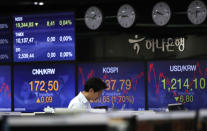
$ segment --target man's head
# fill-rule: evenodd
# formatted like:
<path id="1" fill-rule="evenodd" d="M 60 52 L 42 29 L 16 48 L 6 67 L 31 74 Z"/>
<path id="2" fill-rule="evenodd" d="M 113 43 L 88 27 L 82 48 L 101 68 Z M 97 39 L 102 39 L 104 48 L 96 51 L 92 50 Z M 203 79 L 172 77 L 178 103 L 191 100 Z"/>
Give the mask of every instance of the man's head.
<path id="1" fill-rule="evenodd" d="M 93 101 L 99 99 L 103 91 L 103 90 L 107 88 L 105 84 L 101 79 L 97 78 L 94 77 L 94 78 L 89 79 L 86 83 L 84 87 L 84 91 L 88 92 L 90 101 Z"/>

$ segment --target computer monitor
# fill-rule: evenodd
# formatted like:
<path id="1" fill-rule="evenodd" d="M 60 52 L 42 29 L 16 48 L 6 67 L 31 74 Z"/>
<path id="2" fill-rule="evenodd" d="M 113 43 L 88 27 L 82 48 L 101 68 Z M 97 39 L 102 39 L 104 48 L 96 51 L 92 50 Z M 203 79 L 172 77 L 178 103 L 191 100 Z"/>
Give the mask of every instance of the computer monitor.
<path id="1" fill-rule="evenodd" d="M 147 72 L 148 74 L 148 105 L 149 109 L 156 110 L 164 110 L 168 108 L 168 104 L 172 104 L 179 103 L 183 104 L 185 109 L 191 110 L 195 110 L 203 108 L 207 108 L 207 102 L 206 98 L 207 94 L 206 85 L 207 72 L 206 74 L 207 68 L 207 61 L 205 60 L 171 60 L 167 61 L 152 61 L 148 62 Z"/>
<path id="2" fill-rule="evenodd" d="M 11 110 L 11 68 L 10 66 L 2 65 L 0 67 L 0 112 L 10 112 Z"/>
<path id="3" fill-rule="evenodd" d="M 108 107 L 108 109 L 129 110 L 144 110 L 145 108 L 145 85 L 144 78 L 145 80 L 144 73 L 144 63 L 142 62 L 104 62 L 97 63 L 99 62 L 95 63 L 82 63 L 78 65 L 78 90 L 79 92 L 84 90 L 84 86 L 86 81 L 90 78 L 95 77 L 101 78 L 106 84 L 108 88 L 104 90 L 100 99 L 92 103 L 91 102 L 92 107 Z"/>
<path id="4" fill-rule="evenodd" d="M 3 16 L 5 17 L 0 17 L 0 62 L 11 62 L 11 22 L 8 16 Z"/>
<path id="5" fill-rule="evenodd" d="M 67 108 L 70 101 L 74 96 L 75 98 L 75 65 L 71 63 L 72 64 L 44 64 L 22 65 L 15 65 L 14 68 L 14 111 L 23 112 L 43 112 L 44 108 L 48 107 L 48 106 L 52 108 Z"/>

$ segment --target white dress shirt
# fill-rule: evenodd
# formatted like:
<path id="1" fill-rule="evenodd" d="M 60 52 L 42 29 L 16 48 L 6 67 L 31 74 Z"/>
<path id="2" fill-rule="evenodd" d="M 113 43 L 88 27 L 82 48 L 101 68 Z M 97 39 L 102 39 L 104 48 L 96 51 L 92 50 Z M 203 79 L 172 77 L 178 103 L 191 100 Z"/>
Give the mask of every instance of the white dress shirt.
<path id="1" fill-rule="evenodd" d="M 68 109 L 75 110 L 73 109 L 78 110 L 91 110 L 91 106 L 90 103 L 82 93 L 81 91 L 76 97 L 71 100 L 69 106 L 68 104 Z"/>

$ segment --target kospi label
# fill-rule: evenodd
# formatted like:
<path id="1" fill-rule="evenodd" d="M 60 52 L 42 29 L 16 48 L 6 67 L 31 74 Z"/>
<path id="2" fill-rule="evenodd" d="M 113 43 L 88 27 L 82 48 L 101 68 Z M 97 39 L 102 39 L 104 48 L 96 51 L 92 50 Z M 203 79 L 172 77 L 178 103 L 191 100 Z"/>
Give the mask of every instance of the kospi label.
<path id="1" fill-rule="evenodd" d="M 106 74 L 112 73 L 110 74 L 117 73 L 118 73 L 118 69 L 120 68 L 117 67 L 103 67 L 102 70 L 103 68 L 103 73 L 108 73 Z"/>

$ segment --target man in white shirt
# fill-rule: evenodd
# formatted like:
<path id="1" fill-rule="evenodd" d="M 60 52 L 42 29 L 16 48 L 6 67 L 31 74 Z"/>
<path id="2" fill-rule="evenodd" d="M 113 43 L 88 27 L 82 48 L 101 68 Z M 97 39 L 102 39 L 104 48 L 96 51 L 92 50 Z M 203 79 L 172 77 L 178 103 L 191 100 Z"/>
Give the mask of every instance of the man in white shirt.
<path id="1" fill-rule="evenodd" d="M 97 78 L 94 77 L 94 78 L 89 79 L 84 86 L 84 90 L 77 95 L 76 97 L 71 100 L 69 105 L 68 108 L 68 109 L 73 110 L 91 110 L 91 107 L 90 102 L 92 102 L 100 98 L 103 91 L 103 90 L 107 88 L 105 84 L 101 79 Z"/>

